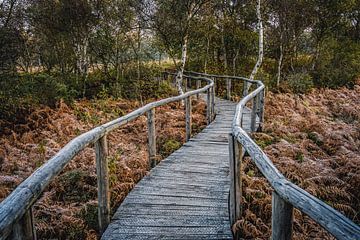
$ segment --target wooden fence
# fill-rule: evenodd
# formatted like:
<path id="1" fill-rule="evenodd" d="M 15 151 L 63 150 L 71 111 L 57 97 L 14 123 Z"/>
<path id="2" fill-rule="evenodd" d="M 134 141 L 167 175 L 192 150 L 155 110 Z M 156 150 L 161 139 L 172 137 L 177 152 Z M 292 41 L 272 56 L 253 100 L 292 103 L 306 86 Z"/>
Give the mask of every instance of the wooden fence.
<path id="1" fill-rule="evenodd" d="M 242 99 L 237 106 L 233 122 L 229 140 L 230 172 L 231 182 L 229 198 L 229 206 L 230 220 L 232 224 L 241 217 L 241 162 L 246 152 L 274 189 L 272 200 L 272 239 L 291 239 L 292 232 L 293 206 L 313 219 L 338 239 L 360 239 L 360 227 L 340 213 L 323 202 L 287 180 L 278 170 L 260 148 L 242 128 L 243 110 L 248 102 L 252 102 L 251 131 L 261 130 L 264 117 L 264 110 L 265 88 L 261 81 L 252 81 L 242 77 L 214 75 L 191 72 L 186 72 L 185 79 L 191 79 L 196 81 L 196 89 L 177 96 L 150 103 L 124 116 L 95 128 L 73 139 L 55 155 L 18 186 L 5 200 L 0 203 L 0 239 L 36 239 L 36 233 L 33 220 L 32 207 L 47 186 L 65 167 L 73 157 L 90 144 L 94 144 L 96 155 L 96 164 L 98 191 L 98 207 L 99 227 L 101 231 L 105 230 L 110 220 L 110 206 L 108 164 L 107 160 L 108 151 L 106 135 L 112 131 L 142 115 L 147 114 L 148 122 L 149 164 L 153 168 L 156 164 L 155 108 L 172 102 L 185 101 L 186 123 L 186 140 L 191 137 L 191 97 L 203 93 L 207 93 L 207 120 L 209 124 L 215 117 L 215 83 L 217 79 L 225 79 L 227 88 L 227 98 L 231 99 L 231 81 L 243 81 Z M 248 93 L 249 85 L 255 86 L 254 90 Z M 165 79 L 174 74 L 165 72 Z M 206 86 L 201 87 L 201 81 L 206 82 Z"/>

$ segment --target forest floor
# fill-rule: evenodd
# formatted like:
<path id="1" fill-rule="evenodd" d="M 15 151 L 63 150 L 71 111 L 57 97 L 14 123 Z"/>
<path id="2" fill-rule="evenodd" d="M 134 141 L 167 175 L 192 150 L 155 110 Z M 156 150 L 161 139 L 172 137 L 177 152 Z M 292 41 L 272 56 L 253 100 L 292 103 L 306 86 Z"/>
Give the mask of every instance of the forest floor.
<path id="1" fill-rule="evenodd" d="M 280 171 L 291 181 L 344 214 L 359 225 L 360 221 L 360 90 L 360 86 L 356 85 L 352 90 L 345 88 L 336 90 L 324 89 L 317 89 L 306 95 L 280 94 L 268 93 L 266 100 L 266 108 L 264 133 L 254 133 L 254 138 Z M 271 198 L 272 188 L 250 160 L 246 158 L 243 165 L 243 212 L 244 218 L 236 223 L 233 227 L 242 238 L 249 239 L 269 239 L 271 235 Z M 293 239 L 334 239 L 325 230 L 299 211 L 295 209 L 294 234 Z"/>
<path id="2" fill-rule="evenodd" d="M 1 132 L 11 132 L 0 136 L 0 201 L 10 194 L 13 189 L 72 139 L 78 135 L 100 124 L 124 115 L 141 106 L 139 102 L 126 100 L 109 100 L 77 101 L 71 107 L 60 101 L 57 108 L 53 109 L 45 107 L 35 110 L 26 120 L 27 124 L 15 126 L 16 131 L 5 129 Z M 39 239 L 98 239 L 97 208 L 97 184 L 94 147 L 90 145 L 72 160 L 61 174 L 53 180 L 48 188 L 34 206 L 35 223 Z M 112 132 L 108 137 L 110 156 L 109 162 L 111 201 L 111 208 L 114 212 L 128 193 L 141 178 L 148 173 L 147 132 L 146 116 L 142 116 Z M 179 103 L 173 103 L 156 109 L 156 126 L 159 160 L 163 159 L 182 145 L 185 140 L 185 112 Z M 198 132 L 206 126 L 206 104 L 202 101 L 193 100 L 193 132 Z"/>

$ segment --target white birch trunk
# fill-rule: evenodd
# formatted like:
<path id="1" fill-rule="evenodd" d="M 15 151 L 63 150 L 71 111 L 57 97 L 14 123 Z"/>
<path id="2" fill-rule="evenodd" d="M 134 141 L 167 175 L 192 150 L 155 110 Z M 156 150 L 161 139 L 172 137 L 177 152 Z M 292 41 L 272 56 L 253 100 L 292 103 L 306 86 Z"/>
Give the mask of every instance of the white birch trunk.
<path id="1" fill-rule="evenodd" d="M 75 52 L 77 60 L 77 70 L 80 75 L 84 77 L 83 84 L 83 96 L 85 96 L 86 88 L 86 84 L 88 77 L 88 71 L 90 60 L 89 56 L 88 55 L 88 51 L 89 41 L 88 37 L 84 37 L 81 41 L 81 42 L 77 44 Z"/>
<path id="2" fill-rule="evenodd" d="M 187 34 L 184 36 L 182 50 L 182 54 L 180 66 L 176 76 L 176 84 L 179 95 L 184 94 L 184 92 L 182 88 L 183 75 L 187 58 L 187 52 L 188 38 L 188 34 Z"/>
<path id="3" fill-rule="evenodd" d="M 257 0 L 257 16 L 258 20 L 259 38 L 259 46 L 258 59 L 249 78 L 250 80 L 254 80 L 256 74 L 261 66 L 263 59 L 263 41 L 264 37 L 263 32 L 263 25 L 261 15 L 261 0 Z M 248 90 L 250 89 L 251 85 L 252 84 L 248 84 Z"/>

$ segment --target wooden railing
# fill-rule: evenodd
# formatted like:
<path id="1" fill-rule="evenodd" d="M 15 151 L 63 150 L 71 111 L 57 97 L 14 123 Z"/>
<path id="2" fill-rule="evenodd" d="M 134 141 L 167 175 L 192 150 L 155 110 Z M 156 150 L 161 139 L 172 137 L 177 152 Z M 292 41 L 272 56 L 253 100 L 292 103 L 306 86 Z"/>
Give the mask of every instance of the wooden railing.
<path id="1" fill-rule="evenodd" d="M 211 78 L 216 82 L 216 79 L 226 79 L 228 82 L 232 80 L 244 80 L 244 86 L 242 95 L 244 96 L 238 104 L 236 110 L 232 125 L 232 131 L 229 136 L 230 175 L 231 181 L 229 200 L 230 223 L 234 224 L 237 220 L 241 219 L 241 197 L 242 193 L 241 172 L 241 162 L 246 152 L 270 184 L 274 190 L 272 197 L 272 240 L 286 240 L 291 239 L 292 235 L 293 209 L 295 207 L 307 215 L 338 239 L 347 239 L 351 240 L 360 239 L 360 227 L 336 210 L 325 203 L 289 181 L 283 176 L 261 149 L 251 138 L 243 128 L 243 114 L 246 104 L 252 101 L 251 125 L 251 131 L 255 131 L 258 119 L 260 128 L 256 130 L 261 130 L 263 119 L 264 98 L 265 88 L 261 81 L 251 81 L 247 79 L 237 77 L 212 75 L 199 73 L 193 73 L 193 75 Z M 257 87 L 250 94 L 247 91 L 249 82 Z M 227 87 L 227 97 L 230 98 L 231 94 L 231 88 Z"/>
<path id="2" fill-rule="evenodd" d="M 206 86 L 192 91 L 187 92 L 181 95 L 168 98 L 155 102 L 150 103 L 124 116 L 102 125 L 80 135 L 72 140 L 43 165 L 24 181 L 5 199 L 0 204 L 0 239 L 36 239 L 36 233 L 33 220 L 32 207 L 44 190 L 49 184 L 65 167 L 78 153 L 91 144 L 94 144 L 96 156 L 96 165 L 98 192 L 98 212 L 99 228 L 102 233 L 106 228 L 110 221 L 110 200 L 109 187 L 107 134 L 112 131 L 142 115 L 147 114 L 148 122 L 149 166 L 153 168 L 156 164 L 156 145 L 155 122 L 155 108 L 172 102 L 185 101 L 186 115 L 186 141 L 191 137 L 191 97 L 203 93 L 207 93 L 207 119 L 209 123 L 214 115 L 214 111 L 213 90 L 214 84 L 211 79 L 204 77 L 185 76 L 186 79 L 194 79 L 200 87 L 201 81 L 206 82 Z"/>
<path id="3" fill-rule="evenodd" d="M 55 155 L 23 182 L 4 200 L 0 204 L 0 239 L 36 239 L 36 233 L 33 222 L 32 207 L 44 190 L 49 184 L 79 152 L 91 144 L 95 145 L 98 192 L 98 208 L 99 228 L 102 233 L 110 222 L 110 206 L 108 166 L 107 159 L 108 152 L 106 135 L 110 132 L 142 115 L 147 114 L 148 121 L 149 167 L 155 167 L 156 161 L 155 108 L 172 102 L 185 101 L 186 123 L 186 140 L 191 137 L 191 97 L 203 93 L 207 93 L 207 122 L 211 122 L 215 115 L 215 83 L 217 79 L 225 79 L 227 88 L 227 98 L 231 99 L 231 81 L 243 82 L 243 97 L 237 106 L 233 122 L 229 140 L 230 172 L 231 182 L 229 200 L 230 224 L 241 218 L 241 162 L 246 152 L 269 182 L 274 189 L 272 201 L 272 239 L 291 239 L 292 231 L 293 206 L 308 215 L 338 239 L 360 239 L 360 228 L 343 215 L 326 204 L 290 182 L 278 171 L 271 161 L 243 129 L 243 112 L 247 103 L 252 101 L 251 122 L 251 131 L 261 130 L 263 122 L 265 87 L 261 81 L 253 81 L 240 77 L 212 75 L 193 72 L 186 72 L 185 79 L 196 80 L 196 89 L 182 95 L 169 98 L 148 104 L 126 115 L 91 130 L 75 138 L 66 145 Z M 249 84 L 255 85 L 255 90 L 248 93 Z M 174 74 L 170 72 L 164 72 L 166 78 Z M 205 81 L 207 85 L 201 88 L 201 81 Z"/>

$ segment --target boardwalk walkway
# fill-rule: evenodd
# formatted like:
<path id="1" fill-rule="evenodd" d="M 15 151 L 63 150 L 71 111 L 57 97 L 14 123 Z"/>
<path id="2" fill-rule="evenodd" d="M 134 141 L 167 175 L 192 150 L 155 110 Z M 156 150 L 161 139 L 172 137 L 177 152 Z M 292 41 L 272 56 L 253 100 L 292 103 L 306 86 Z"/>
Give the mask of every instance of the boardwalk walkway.
<path id="1" fill-rule="evenodd" d="M 102 237 L 103 240 L 116 239 L 233 239 L 230 227 L 228 208 L 228 197 L 230 181 L 229 177 L 228 136 L 231 130 L 231 124 L 235 111 L 236 103 L 224 100 L 216 99 L 216 106 L 217 114 L 216 119 L 201 132 L 192 138 L 178 150 L 165 159 L 146 176 L 140 181 L 126 198 L 113 217 L 111 223 Z M 249 123 L 244 125 L 250 130 L 250 110 L 248 110 L 244 121 Z"/>

